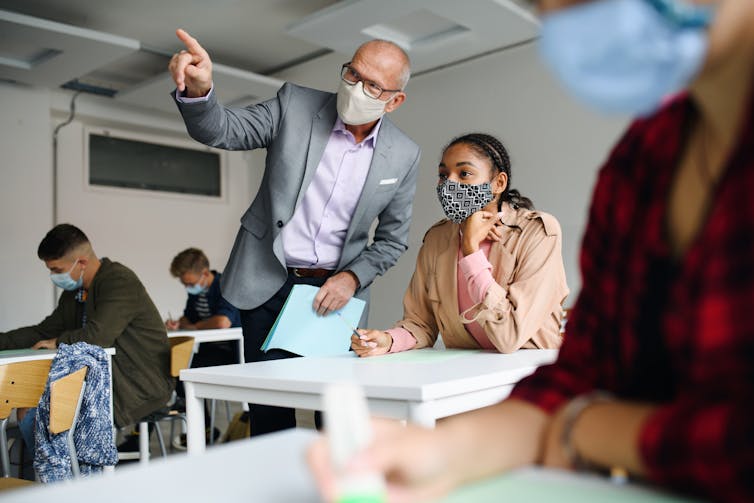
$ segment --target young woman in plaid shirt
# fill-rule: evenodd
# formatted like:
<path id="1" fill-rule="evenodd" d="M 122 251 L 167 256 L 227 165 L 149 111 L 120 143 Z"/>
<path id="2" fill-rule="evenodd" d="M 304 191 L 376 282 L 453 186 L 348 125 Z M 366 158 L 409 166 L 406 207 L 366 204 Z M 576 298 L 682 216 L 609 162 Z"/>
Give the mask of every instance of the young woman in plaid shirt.
<path id="1" fill-rule="evenodd" d="M 730 502 L 754 501 L 754 263 L 754 3 L 750 0 L 695 1 L 716 6 L 714 21 L 704 33 L 703 65 L 687 77 L 688 90 L 652 114 L 636 121 L 620 141 L 599 174 L 581 253 L 583 287 L 569 318 L 565 340 L 556 364 L 541 368 L 518 385 L 510 398 L 501 404 L 446 420 L 434 430 L 378 423 L 376 440 L 361 460 L 387 474 L 393 501 L 413 501 L 445 492 L 457 485 L 530 463 L 559 467 L 620 467 L 634 476 L 695 496 Z M 619 18 L 599 18 L 599 10 L 618 6 L 642 10 L 648 5 L 668 19 L 679 15 L 689 27 L 695 22 L 679 2 L 668 0 L 541 0 L 545 31 L 550 13 L 592 7 L 594 16 L 616 33 Z M 333 485 L 323 442 L 311 450 L 311 463 L 326 496 L 332 494 Z M 615 108 L 643 108 L 648 104 L 626 94 L 614 97 Z M 581 98 L 595 103 L 609 99 L 610 88 L 603 95 L 580 86 Z M 559 76 L 570 85 L 581 85 L 567 73 L 575 68 L 562 67 Z M 642 24 L 633 27 L 645 30 L 637 45 L 658 34 Z M 690 48 L 684 37 L 679 54 Z M 677 63 L 672 58 L 657 65 Z M 549 43 L 546 30 L 541 43 Z"/>

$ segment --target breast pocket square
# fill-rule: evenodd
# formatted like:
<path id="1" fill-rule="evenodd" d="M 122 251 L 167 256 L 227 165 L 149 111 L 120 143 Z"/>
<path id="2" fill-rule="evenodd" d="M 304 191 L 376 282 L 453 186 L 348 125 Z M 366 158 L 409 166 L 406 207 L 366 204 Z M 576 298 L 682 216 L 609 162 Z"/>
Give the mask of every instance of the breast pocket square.
<path id="1" fill-rule="evenodd" d="M 388 185 L 395 184 L 398 180 L 398 178 L 387 178 L 389 179 L 384 179 L 380 180 L 379 185 Z"/>

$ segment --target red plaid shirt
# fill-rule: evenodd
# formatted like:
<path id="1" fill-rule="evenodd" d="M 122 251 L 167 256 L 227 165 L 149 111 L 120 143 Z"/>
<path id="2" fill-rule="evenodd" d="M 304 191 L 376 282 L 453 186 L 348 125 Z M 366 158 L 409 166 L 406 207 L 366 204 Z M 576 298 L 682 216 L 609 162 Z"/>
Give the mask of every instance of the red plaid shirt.
<path id="1" fill-rule="evenodd" d="M 754 501 L 754 99 L 749 107 L 739 140 L 712 197 L 707 220 L 682 258 L 672 261 L 664 232 L 671 182 L 683 148 L 685 131 L 697 112 L 689 97 L 681 96 L 652 117 L 635 122 L 612 153 L 598 177 L 581 252 L 582 290 L 569 316 L 565 340 L 556 364 L 541 368 L 518 385 L 511 396 L 534 403 L 550 413 L 575 396 L 596 389 L 608 390 L 628 400 L 652 401 L 661 405 L 644 426 L 639 439 L 641 453 L 653 480 L 682 491 L 722 501 Z M 673 272 L 658 284 L 655 265 L 664 261 Z"/>

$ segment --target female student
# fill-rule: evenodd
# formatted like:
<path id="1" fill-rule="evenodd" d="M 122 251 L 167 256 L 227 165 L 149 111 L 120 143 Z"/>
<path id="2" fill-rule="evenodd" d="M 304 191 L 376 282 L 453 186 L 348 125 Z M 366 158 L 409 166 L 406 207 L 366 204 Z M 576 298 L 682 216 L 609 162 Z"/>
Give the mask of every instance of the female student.
<path id="1" fill-rule="evenodd" d="M 511 166 L 508 153 L 502 143 L 493 136 L 477 133 L 457 137 L 444 149 L 438 172 L 437 195 L 447 219 L 435 224 L 427 233 L 417 259 L 416 269 L 404 297 L 404 319 L 390 330 L 360 330 L 361 337 L 352 336 L 352 347 L 359 356 L 371 356 L 433 346 L 440 331 L 446 348 L 482 348 L 507 353 L 523 348 L 558 348 L 562 339 L 559 332 L 563 301 L 568 294 L 561 252 L 561 233 L 557 219 L 546 213 L 534 211 L 532 201 L 510 188 Z"/>
<path id="2" fill-rule="evenodd" d="M 355 462 L 387 474 L 392 500 L 415 501 L 450 490 L 457 485 L 531 463 L 562 467 L 618 467 L 660 485 L 707 499 L 731 502 L 754 501 L 752 446 L 754 442 L 754 203 L 754 2 L 737 0 L 683 2 L 645 0 L 541 1 L 544 13 L 542 40 L 559 66 L 559 74 L 587 101 L 597 104 L 606 101 L 627 111 L 650 113 L 648 105 L 660 106 L 666 93 L 687 85 L 689 90 L 634 123 L 617 145 L 598 176 L 582 250 L 583 287 L 569 318 L 566 336 L 556 364 L 540 368 L 516 387 L 510 398 L 500 404 L 446 420 L 433 431 L 389 423 L 378 428 L 372 446 Z M 332 494 L 333 480 L 323 443 L 311 450 L 312 465 L 326 494 Z M 702 11 L 702 3 L 718 7 L 714 13 Z"/>

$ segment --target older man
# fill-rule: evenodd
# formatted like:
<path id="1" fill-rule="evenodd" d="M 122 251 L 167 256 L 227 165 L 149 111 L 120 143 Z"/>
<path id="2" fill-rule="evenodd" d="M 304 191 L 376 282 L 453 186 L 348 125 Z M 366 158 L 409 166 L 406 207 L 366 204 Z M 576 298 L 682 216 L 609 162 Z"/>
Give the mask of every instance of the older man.
<path id="1" fill-rule="evenodd" d="M 368 301 L 369 284 L 391 267 L 406 249 L 420 153 L 420 148 L 383 115 L 395 110 L 406 100 L 405 87 L 410 75 L 409 58 L 397 45 L 377 39 L 363 44 L 341 68 L 338 94 L 285 84 L 274 99 L 240 109 L 226 109 L 218 103 L 212 88 L 212 63 L 205 49 L 182 29 L 176 32 L 187 48 L 172 57 L 169 67 L 177 88 L 174 96 L 191 137 L 205 144 L 232 150 L 267 149 L 266 167 L 260 189 L 244 216 L 222 282 L 222 293 L 227 300 L 240 309 L 247 362 L 296 356 L 282 351 L 261 352 L 260 348 L 294 283 L 319 286 L 313 308 L 322 315 L 341 308 L 354 294 Z M 293 410 L 252 405 L 252 435 L 261 434 L 295 426 Z M 371 245 L 369 232 L 375 218 L 378 222 Z"/>

